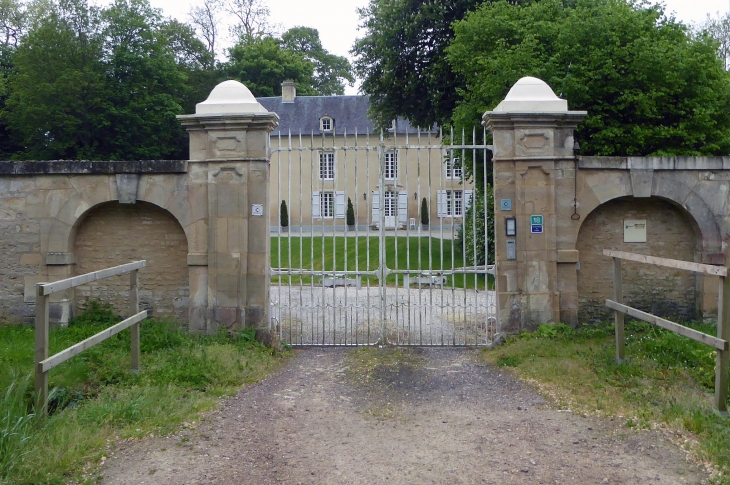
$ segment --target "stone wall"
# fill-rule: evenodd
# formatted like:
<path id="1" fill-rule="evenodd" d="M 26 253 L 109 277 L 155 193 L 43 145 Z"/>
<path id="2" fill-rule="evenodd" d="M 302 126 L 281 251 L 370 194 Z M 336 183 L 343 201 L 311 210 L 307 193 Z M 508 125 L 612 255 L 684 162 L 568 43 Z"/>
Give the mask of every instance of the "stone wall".
<path id="1" fill-rule="evenodd" d="M 26 284 L 36 281 L 43 260 L 40 251 L 40 221 L 31 219 L 26 209 L 26 198 L 34 192 L 37 186 L 34 178 L 29 176 L 10 179 L 0 179 L 0 255 L 0 314 L 10 315 L 23 320 L 29 320 L 34 314 L 34 306 L 27 304 L 35 301 L 33 295 L 25 296 Z"/>
<path id="2" fill-rule="evenodd" d="M 663 200 L 655 198 L 619 198 L 601 205 L 587 216 L 581 227 L 576 246 L 579 254 L 580 267 L 578 273 L 579 310 L 578 321 L 586 323 L 612 319 L 613 312 L 605 307 L 605 300 L 613 297 L 612 260 L 601 253 L 605 249 L 610 249 L 695 262 L 699 257 L 698 249 L 701 245 L 701 239 L 695 223 L 683 209 Z M 627 305 L 670 319 L 693 320 L 701 316 L 698 297 L 701 293 L 702 279 L 700 275 L 687 271 L 624 261 L 622 265 L 624 300 Z M 647 243 L 624 243 L 623 224 L 624 219 L 647 220 Z"/>
<path id="3" fill-rule="evenodd" d="M 77 229 L 74 248 L 76 258 L 75 273 L 83 274 L 141 259 L 147 260 L 147 266 L 139 272 L 139 291 L 141 307 L 150 310 L 154 317 L 173 317 L 185 325 L 188 320 L 188 304 L 189 290 L 187 260 L 188 249 L 185 233 L 173 216 L 168 212 L 149 203 L 123 204 L 111 202 L 96 207 L 87 214 Z M 90 298 L 112 303 L 120 314 L 128 314 L 129 275 L 121 275 L 75 288 L 75 309 L 82 308 Z"/>

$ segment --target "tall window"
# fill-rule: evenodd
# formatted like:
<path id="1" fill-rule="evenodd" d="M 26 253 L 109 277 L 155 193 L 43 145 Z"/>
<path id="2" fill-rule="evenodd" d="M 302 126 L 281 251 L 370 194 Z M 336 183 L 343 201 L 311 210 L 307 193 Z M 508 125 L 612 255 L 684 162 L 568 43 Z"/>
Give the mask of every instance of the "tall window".
<path id="1" fill-rule="evenodd" d="M 334 209 L 335 201 L 334 192 L 322 192 L 320 205 L 321 217 L 326 218 L 330 218 L 334 217 Z"/>
<path id="2" fill-rule="evenodd" d="M 461 180 L 462 176 L 462 169 L 460 163 L 460 159 L 457 157 L 446 161 L 446 179 L 452 179 Z"/>
<path id="3" fill-rule="evenodd" d="M 319 178 L 323 180 L 334 180 L 335 176 L 334 174 L 335 160 L 335 156 L 334 152 L 320 152 L 319 157 Z"/>
<path id="4" fill-rule="evenodd" d="M 393 151 L 385 152 L 385 179 L 397 179 L 398 175 L 398 159 L 397 152 Z"/>
<path id="5" fill-rule="evenodd" d="M 438 190 L 438 217 L 463 217 L 471 202 L 472 190 Z"/>

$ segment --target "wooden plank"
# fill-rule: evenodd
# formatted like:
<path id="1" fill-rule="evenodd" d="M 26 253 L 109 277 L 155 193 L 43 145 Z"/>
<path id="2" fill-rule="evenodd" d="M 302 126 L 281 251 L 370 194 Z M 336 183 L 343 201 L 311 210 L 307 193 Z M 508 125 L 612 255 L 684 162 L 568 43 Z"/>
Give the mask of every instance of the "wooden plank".
<path id="1" fill-rule="evenodd" d="M 603 249 L 603 255 L 610 257 L 619 258 L 625 260 L 679 269 L 700 273 L 725 277 L 728 273 L 726 267 L 676 260 L 626 252 Z"/>
<path id="2" fill-rule="evenodd" d="M 134 374 L 139 371 L 141 347 L 140 338 L 140 326 L 138 322 L 131 326 L 131 370 Z M 129 297 L 130 301 L 130 314 L 139 314 L 139 308 L 138 275 L 138 270 L 135 270 L 130 273 L 130 293 Z"/>
<path id="3" fill-rule="evenodd" d="M 134 262 L 70 278 L 61 280 L 55 282 L 38 285 L 38 295 L 48 295 L 74 287 L 113 276 L 128 273 L 134 270 L 140 269 L 146 267 L 146 260 Z"/>
<path id="4" fill-rule="evenodd" d="M 122 331 L 138 322 L 144 320 L 147 316 L 147 311 L 145 310 L 134 315 L 113 326 L 106 329 L 58 353 L 51 357 L 46 359 L 40 363 L 42 370 L 46 372 L 76 355 Z"/>
<path id="5" fill-rule="evenodd" d="M 624 313 L 614 310 L 616 347 L 616 359 L 619 364 L 624 360 L 625 348 Z M 613 277 L 614 297 L 615 301 L 623 303 L 621 259 L 617 258 L 613 258 Z"/>
<path id="6" fill-rule="evenodd" d="M 43 369 L 42 362 L 48 358 L 49 334 L 49 297 L 41 295 L 37 297 L 36 302 L 35 327 L 35 377 L 34 381 L 35 399 L 35 405 L 36 413 L 43 415 L 47 414 L 48 388 L 48 373 Z M 36 287 L 40 287 L 39 283 Z"/>
<path id="7" fill-rule="evenodd" d="M 728 414 L 727 406 L 728 392 L 728 375 L 730 364 L 730 351 L 727 348 L 718 350 L 716 358 L 715 397 L 715 407 L 718 412 L 724 415 Z M 718 338 L 726 341 L 730 341 L 730 322 L 728 321 L 730 316 L 730 277 L 721 278 L 722 290 L 719 304 L 717 327 L 717 334 Z"/>
<path id="8" fill-rule="evenodd" d="M 724 350 L 728 350 L 728 341 L 708 335 L 698 331 L 658 317 L 631 307 L 621 304 L 611 300 L 606 300 L 606 305 L 610 308 L 627 314 L 631 316 L 653 324 L 689 338 L 704 343 L 717 349 Z"/>

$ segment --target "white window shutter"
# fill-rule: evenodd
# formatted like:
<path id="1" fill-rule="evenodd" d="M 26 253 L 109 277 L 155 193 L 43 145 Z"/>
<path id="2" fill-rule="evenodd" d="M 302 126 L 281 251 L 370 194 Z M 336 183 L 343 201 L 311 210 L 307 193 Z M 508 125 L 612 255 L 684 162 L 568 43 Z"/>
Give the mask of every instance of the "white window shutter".
<path id="1" fill-rule="evenodd" d="M 371 203 L 372 210 L 372 223 L 377 224 L 380 219 L 380 196 L 378 191 L 372 191 L 372 205 Z"/>
<path id="2" fill-rule="evenodd" d="M 464 215 L 466 215 L 466 212 L 469 208 L 472 202 L 473 191 L 471 190 L 464 190 Z"/>
<path id="3" fill-rule="evenodd" d="M 445 217 L 447 210 L 447 194 L 446 190 L 437 190 L 437 217 Z"/>
<path id="4" fill-rule="evenodd" d="M 344 219 L 346 210 L 345 199 L 345 191 L 337 191 L 335 195 L 335 217 L 339 219 Z"/>
<path id="5" fill-rule="evenodd" d="M 408 195 L 405 191 L 398 192 L 398 222 L 402 224 L 407 224 L 408 220 L 407 206 L 408 204 Z"/>
<path id="6" fill-rule="evenodd" d="M 320 192 L 313 192 L 312 197 L 312 218 L 317 219 L 321 218 L 320 203 Z"/>

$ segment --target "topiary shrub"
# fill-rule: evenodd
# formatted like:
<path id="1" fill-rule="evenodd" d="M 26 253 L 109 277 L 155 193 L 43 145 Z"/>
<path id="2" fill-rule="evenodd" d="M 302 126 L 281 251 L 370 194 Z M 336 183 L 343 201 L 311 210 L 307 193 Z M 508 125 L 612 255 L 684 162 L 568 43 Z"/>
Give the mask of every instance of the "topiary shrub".
<path id="1" fill-rule="evenodd" d="M 429 222 L 429 218 L 428 205 L 425 196 L 422 200 L 421 207 L 421 224 L 424 226 L 428 226 Z"/>
<path id="2" fill-rule="evenodd" d="M 348 197 L 346 216 L 346 222 L 348 226 L 353 226 L 357 223 L 355 221 L 355 217 L 354 208 L 351 199 Z"/>
<path id="3" fill-rule="evenodd" d="M 281 202 L 280 211 L 280 223 L 281 227 L 288 227 L 289 223 L 288 211 L 286 203 L 283 199 Z"/>

